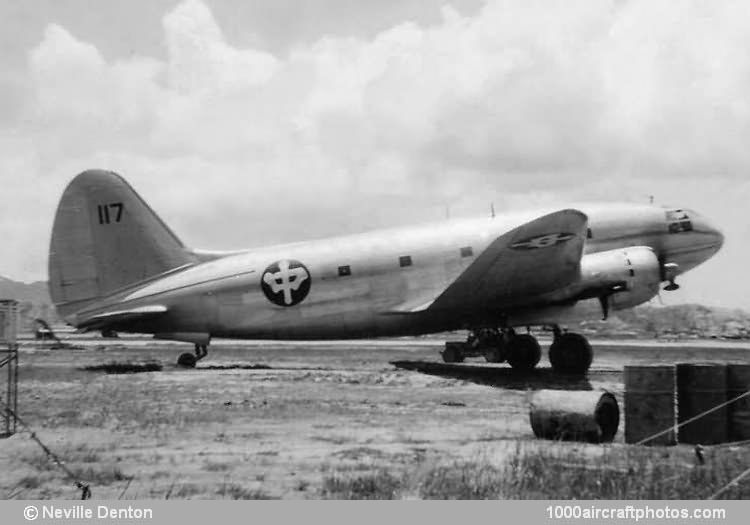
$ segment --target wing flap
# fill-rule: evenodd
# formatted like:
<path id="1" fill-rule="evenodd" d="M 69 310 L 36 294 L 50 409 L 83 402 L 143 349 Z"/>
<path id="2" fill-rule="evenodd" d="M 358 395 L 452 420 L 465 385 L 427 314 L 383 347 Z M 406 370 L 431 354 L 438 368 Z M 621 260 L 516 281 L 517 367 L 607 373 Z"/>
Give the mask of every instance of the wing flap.
<path id="1" fill-rule="evenodd" d="M 532 304 L 542 296 L 570 284 L 579 277 L 581 261 L 588 223 L 588 217 L 579 210 L 565 209 L 541 217 L 524 224 L 499 237 L 488 246 L 466 270 L 429 305 L 428 310 L 449 310 L 484 309 L 490 311 Z"/>
<path id="2" fill-rule="evenodd" d="M 402 303 L 389 309 L 385 314 L 399 314 L 418 313 L 427 310 L 434 302 L 434 298 L 426 300 L 423 298 L 418 298 L 414 300 Z"/>

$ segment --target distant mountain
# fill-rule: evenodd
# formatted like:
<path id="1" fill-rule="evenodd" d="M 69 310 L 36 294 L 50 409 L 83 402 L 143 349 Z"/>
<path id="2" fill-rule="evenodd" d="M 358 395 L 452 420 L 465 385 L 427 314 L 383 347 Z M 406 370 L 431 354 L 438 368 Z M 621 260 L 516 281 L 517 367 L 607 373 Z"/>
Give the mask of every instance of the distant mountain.
<path id="1" fill-rule="evenodd" d="M 744 339 L 750 338 L 750 313 L 740 309 L 711 307 L 695 304 L 687 304 L 664 306 L 656 306 L 647 304 L 632 309 L 616 312 L 606 321 L 585 321 L 581 323 L 581 331 L 603 336 L 669 337 L 692 338 L 721 338 Z"/>
<path id="2" fill-rule="evenodd" d="M 46 281 L 38 281 L 30 283 L 25 283 L 11 280 L 4 277 L 0 276 L 0 299 L 4 299 L 9 298 L 14 299 L 20 302 L 29 302 L 41 304 L 51 304 Z"/>
<path id="3" fill-rule="evenodd" d="M 38 281 L 31 283 L 25 283 L 11 280 L 4 277 L 0 276 L 0 299 L 14 299 L 19 302 L 19 309 L 22 328 L 26 329 L 30 327 L 34 319 L 39 317 L 51 322 L 57 321 L 57 316 L 51 301 L 48 290 L 46 281 Z"/>

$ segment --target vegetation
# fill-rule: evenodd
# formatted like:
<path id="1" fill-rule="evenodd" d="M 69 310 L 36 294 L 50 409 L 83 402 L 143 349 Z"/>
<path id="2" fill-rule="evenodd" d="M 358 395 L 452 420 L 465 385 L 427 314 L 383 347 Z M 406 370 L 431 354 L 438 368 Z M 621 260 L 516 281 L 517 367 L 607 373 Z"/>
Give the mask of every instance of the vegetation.
<path id="1" fill-rule="evenodd" d="M 138 498 L 377 498 L 707 498 L 750 465 L 750 448 L 706 447 L 705 464 L 699 465 L 692 447 L 634 447 L 618 442 L 605 446 L 533 440 L 528 418 L 528 383 L 502 379 L 507 367 L 473 367 L 500 371 L 497 383 L 484 383 L 484 378 L 435 377 L 392 368 L 387 362 L 406 357 L 432 363 L 437 357 L 438 344 L 413 345 L 410 339 L 374 350 L 370 344 L 346 346 L 221 345 L 206 362 L 218 365 L 271 362 L 274 370 L 183 370 L 166 363 L 163 372 L 119 375 L 85 371 L 82 367 L 107 363 L 143 363 L 158 359 L 169 364 L 187 345 L 166 343 L 129 345 L 119 342 L 83 351 L 42 351 L 25 347 L 19 393 L 24 421 L 76 476 L 89 483 L 95 499 Z M 6 499 L 71 498 L 81 496 L 69 477 L 23 432 L 3 442 L 7 452 L 0 462 L 0 494 Z M 625 359 L 659 362 L 710 358 L 733 363 L 746 358 L 745 346 L 728 344 L 706 351 L 682 345 L 678 348 L 647 345 L 626 351 L 615 343 L 599 347 L 601 362 L 612 369 L 591 377 L 591 384 L 622 392 L 622 378 L 617 368 Z M 750 479 L 721 495 L 728 498 L 750 498 Z M 563 384 L 561 388 L 582 388 L 577 384 Z M 497 390 L 477 385 L 494 384 Z"/>
<path id="2" fill-rule="evenodd" d="M 736 309 L 709 307 L 693 304 L 687 304 L 667 306 L 658 306 L 647 304 L 634 308 L 613 313 L 607 321 L 595 320 L 596 316 L 592 315 L 590 321 L 581 322 L 581 331 L 601 336 L 649 337 L 718 338 L 744 339 L 750 337 L 750 314 L 742 310 Z"/>
<path id="3" fill-rule="evenodd" d="M 321 497 L 335 499 L 395 499 L 414 496 L 426 499 L 706 499 L 725 486 L 749 465 L 750 451 L 718 449 L 711 453 L 704 464 L 690 461 L 691 450 L 683 447 L 672 449 L 640 447 L 606 447 L 600 455 L 595 448 L 579 449 L 553 444 L 527 450 L 519 445 L 503 467 L 496 467 L 485 461 L 455 461 L 449 464 L 420 469 L 415 473 L 404 472 L 398 475 L 382 470 L 371 473 L 338 472 L 324 477 Z M 727 499 L 750 499 L 750 483 L 741 483 L 720 495 Z"/>
<path id="4" fill-rule="evenodd" d="M 266 500 L 277 499 L 260 489 L 249 489 L 237 484 L 231 484 L 220 487 L 222 488 L 216 494 L 225 499 L 242 500 Z"/>
<path id="5" fill-rule="evenodd" d="M 352 477 L 345 474 L 335 474 L 324 477 L 321 492 L 322 497 L 329 499 L 377 500 L 390 499 L 398 499 L 398 494 L 403 487 L 404 479 L 393 475 L 385 470 L 380 470 L 374 473 L 360 474 Z"/>

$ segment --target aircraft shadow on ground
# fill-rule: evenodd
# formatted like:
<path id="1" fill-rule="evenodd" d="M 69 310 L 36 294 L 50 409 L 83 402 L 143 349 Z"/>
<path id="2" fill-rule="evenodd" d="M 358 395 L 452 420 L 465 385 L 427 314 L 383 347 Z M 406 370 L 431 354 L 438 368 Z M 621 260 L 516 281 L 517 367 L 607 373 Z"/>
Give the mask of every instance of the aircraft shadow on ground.
<path id="1" fill-rule="evenodd" d="M 273 369 L 271 366 L 263 364 L 228 364 L 226 365 L 208 365 L 196 367 L 197 370 L 237 370 L 235 369 L 244 370 L 269 370 Z"/>
<path id="2" fill-rule="evenodd" d="M 107 374 L 131 374 L 149 372 L 156 372 L 160 371 L 164 368 L 159 362 L 153 361 L 149 361 L 145 362 L 111 362 L 100 364 L 95 364 L 82 367 L 78 369 L 90 372 L 103 372 Z"/>
<path id="3" fill-rule="evenodd" d="M 472 365 L 439 363 L 423 361 L 392 361 L 391 364 L 400 369 L 411 370 L 426 374 L 470 381 L 475 383 L 499 388 L 519 390 L 540 389 L 567 390 L 592 390 L 592 386 L 585 376 L 566 376 L 555 373 L 549 368 L 535 369 L 529 372 L 520 372 L 509 367 Z"/>

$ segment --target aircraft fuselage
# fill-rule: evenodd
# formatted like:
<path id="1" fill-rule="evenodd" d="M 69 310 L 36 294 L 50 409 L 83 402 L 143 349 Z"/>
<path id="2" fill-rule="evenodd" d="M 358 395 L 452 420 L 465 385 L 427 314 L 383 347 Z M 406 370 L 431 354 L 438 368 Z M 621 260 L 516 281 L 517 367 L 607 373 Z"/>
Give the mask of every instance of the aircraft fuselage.
<path id="1" fill-rule="evenodd" d="M 170 272 L 113 294 L 108 300 L 73 315 L 72 323 L 117 304 L 119 309 L 158 304 L 166 307 L 167 312 L 156 321 L 140 321 L 118 329 L 156 334 L 175 339 L 191 340 L 191 334 L 206 334 L 213 337 L 261 339 L 332 339 L 421 334 L 498 323 L 501 316 L 507 324 L 546 324 L 576 313 L 572 312 L 588 301 L 577 301 L 512 312 L 456 310 L 435 312 L 419 308 L 456 280 L 497 237 L 545 212 L 508 213 L 492 218 L 457 219 L 414 227 L 376 231 L 327 239 L 259 248 L 219 257 Z M 694 212 L 634 204 L 576 206 L 588 216 L 590 233 L 584 248 L 584 256 L 615 249 L 641 246 L 651 248 L 662 263 L 674 263 L 677 276 L 712 256 L 724 241 L 719 231 Z"/>

